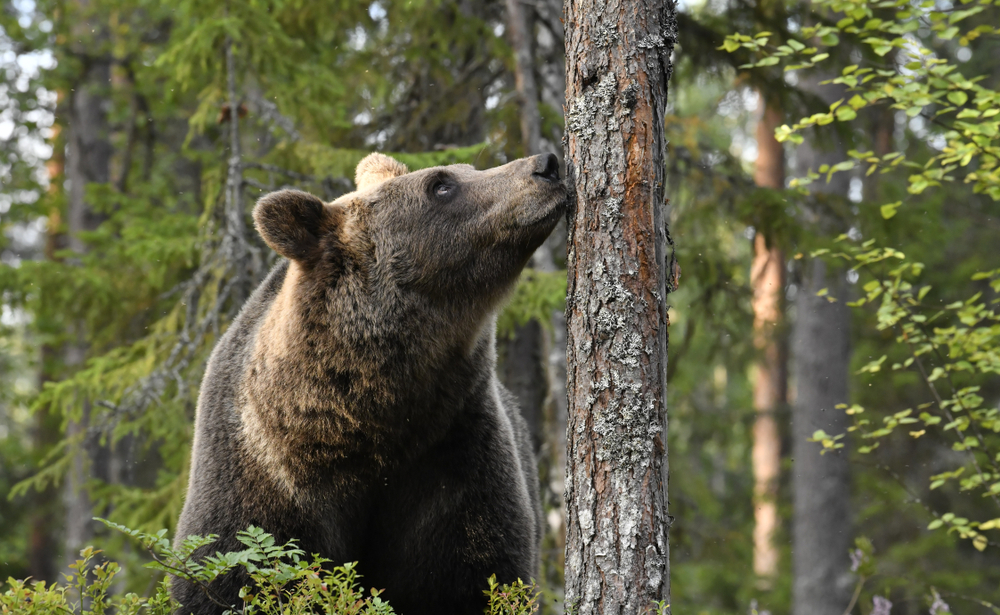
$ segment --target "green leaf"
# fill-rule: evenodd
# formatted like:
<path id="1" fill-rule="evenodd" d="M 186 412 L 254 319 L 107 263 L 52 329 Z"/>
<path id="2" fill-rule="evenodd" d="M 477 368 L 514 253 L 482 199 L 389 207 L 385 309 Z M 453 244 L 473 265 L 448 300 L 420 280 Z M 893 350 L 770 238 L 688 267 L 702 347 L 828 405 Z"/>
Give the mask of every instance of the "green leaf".
<path id="1" fill-rule="evenodd" d="M 856 94 L 846 102 L 852 108 L 856 110 L 860 109 L 868 104 L 868 101 L 861 97 Z"/>
<path id="2" fill-rule="evenodd" d="M 723 43 L 720 48 L 730 53 L 735 51 L 740 48 L 740 43 L 735 40 L 731 38 L 727 38 Z"/>
<path id="3" fill-rule="evenodd" d="M 960 90 L 955 90 L 957 91 L 952 91 L 947 94 L 947 99 L 954 104 L 960 106 L 965 104 L 968 100 L 968 96 L 965 92 Z"/>
<path id="4" fill-rule="evenodd" d="M 896 203 L 885 204 L 880 207 L 881 216 L 885 219 L 890 219 L 896 215 L 898 209 L 901 205 L 901 201 L 894 202 Z"/>
<path id="5" fill-rule="evenodd" d="M 837 108 L 835 113 L 838 120 L 841 121 L 851 121 L 857 117 L 857 113 L 853 107 L 849 106 L 841 106 Z"/>

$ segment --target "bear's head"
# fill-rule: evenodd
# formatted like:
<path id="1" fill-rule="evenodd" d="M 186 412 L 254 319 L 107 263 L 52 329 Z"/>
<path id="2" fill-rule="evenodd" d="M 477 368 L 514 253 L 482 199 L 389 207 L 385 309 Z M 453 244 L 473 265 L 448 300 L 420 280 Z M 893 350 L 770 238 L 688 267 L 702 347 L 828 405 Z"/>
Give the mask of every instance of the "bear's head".
<path id="1" fill-rule="evenodd" d="M 453 165 L 408 172 L 406 166 L 383 154 L 371 154 L 357 166 L 357 190 L 326 204 L 310 194 L 287 189 L 261 197 L 253 213 L 258 231 L 270 247 L 291 261 L 281 293 L 287 310 L 308 310 L 314 323 L 320 326 L 326 316 L 333 322 L 349 311 L 351 326 L 361 331 L 370 327 L 373 334 L 397 318 L 399 326 L 421 327 L 431 317 L 469 335 L 480 328 L 508 291 L 535 249 L 544 241 L 565 209 L 566 191 L 559 178 L 557 158 L 549 154 L 519 160 L 482 172 L 469 165 Z"/>

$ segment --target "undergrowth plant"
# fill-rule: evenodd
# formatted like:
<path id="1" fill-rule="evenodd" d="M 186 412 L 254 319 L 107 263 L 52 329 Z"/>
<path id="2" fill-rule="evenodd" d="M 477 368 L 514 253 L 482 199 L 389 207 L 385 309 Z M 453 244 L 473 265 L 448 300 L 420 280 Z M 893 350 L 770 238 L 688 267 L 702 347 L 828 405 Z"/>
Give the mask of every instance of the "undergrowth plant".
<path id="1" fill-rule="evenodd" d="M 240 551 L 195 558 L 196 551 L 213 543 L 217 536 L 190 536 L 174 547 L 163 529 L 152 534 L 100 519 L 102 523 L 131 537 L 147 551 L 152 560 L 145 567 L 163 575 L 148 596 L 116 592 L 116 577 L 123 571 L 117 563 L 102 559 L 100 550 L 86 547 L 61 584 L 8 579 L 6 591 L 0 595 L 0 613 L 23 615 L 105 615 L 171 615 L 184 610 L 169 594 L 169 576 L 182 578 L 200 587 L 208 597 L 229 613 L 243 615 L 393 615 L 392 606 L 380 597 L 381 589 L 372 588 L 365 592 L 355 562 L 333 567 L 329 560 L 316 556 L 309 557 L 292 541 L 279 545 L 272 535 L 254 526 L 238 533 L 237 538 L 246 548 Z M 538 609 L 538 592 L 533 583 L 498 584 L 492 575 L 486 582 L 487 615 L 533 615 Z M 211 587 L 212 581 L 240 567 L 245 568 L 253 583 L 240 591 L 241 603 L 229 605 L 220 602 Z"/>

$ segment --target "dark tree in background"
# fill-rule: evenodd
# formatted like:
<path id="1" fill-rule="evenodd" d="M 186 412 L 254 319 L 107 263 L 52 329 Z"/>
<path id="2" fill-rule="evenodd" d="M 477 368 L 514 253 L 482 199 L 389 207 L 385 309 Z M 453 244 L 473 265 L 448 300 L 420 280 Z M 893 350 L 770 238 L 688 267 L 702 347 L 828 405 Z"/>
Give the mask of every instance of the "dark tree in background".
<path id="1" fill-rule="evenodd" d="M 86 189 L 89 184 L 110 182 L 111 160 L 114 153 L 110 138 L 108 111 L 110 107 L 111 61 L 105 53 L 95 57 L 79 57 L 83 68 L 68 95 L 66 174 L 69 184 L 66 207 L 67 247 L 77 255 L 83 255 L 89 248 L 81 237 L 82 233 L 96 230 L 105 217 L 97 212 L 92 198 L 87 198 Z M 89 429 L 92 400 L 84 398 L 79 400 L 79 415 L 69 417 L 65 433 L 79 445 L 65 484 L 65 550 L 63 564 L 67 566 L 77 559 L 80 549 L 93 539 L 95 510 L 85 483 L 91 478 L 108 479 L 108 448 L 101 445 L 99 434 Z M 70 324 L 67 333 L 69 338 L 63 349 L 65 364 L 71 369 L 79 369 L 84 364 L 87 354 L 83 321 Z M 105 48 L 109 41 L 104 25 L 92 17 L 77 24 L 78 34 L 93 33 L 97 48 Z M 79 14 L 86 15 L 86 2 L 71 7 Z M 71 261 L 69 267 L 79 264 Z"/>
<path id="2" fill-rule="evenodd" d="M 644 613 L 669 595 L 666 429 L 666 376 L 668 267 L 672 265 L 663 203 L 665 106 L 676 28 L 673 3 L 662 0 L 605 3 L 588 0 L 569 0 L 564 7 L 567 78 L 566 178 L 572 195 L 569 216 L 567 315 L 568 403 L 566 601 L 578 613 Z"/>
<path id="3" fill-rule="evenodd" d="M 792 330 L 792 354 L 796 385 L 796 398 L 792 415 L 793 557 L 793 615 L 840 615 L 850 600 L 854 582 L 847 553 L 853 541 L 849 458 L 847 448 L 820 455 L 820 444 L 808 441 L 818 429 L 835 434 L 845 433 L 850 424 L 848 416 L 835 406 L 849 402 L 851 311 L 846 304 L 852 297 L 845 270 L 812 258 L 802 267 L 800 288 L 796 300 L 796 316 Z M 841 173 L 813 186 L 815 200 L 807 211 L 811 222 L 823 233 L 834 234 L 847 231 L 853 217 L 847 207 L 850 177 Z M 836 136 L 822 140 L 818 136 L 796 148 L 795 174 L 800 177 L 824 164 L 832 165 L 845 158 L 844 140 Z M 844 96 L 842 87 L 822 84 L 827 75 L 817 74 L 801 80 L 800 87 L 828 104 Z"/>

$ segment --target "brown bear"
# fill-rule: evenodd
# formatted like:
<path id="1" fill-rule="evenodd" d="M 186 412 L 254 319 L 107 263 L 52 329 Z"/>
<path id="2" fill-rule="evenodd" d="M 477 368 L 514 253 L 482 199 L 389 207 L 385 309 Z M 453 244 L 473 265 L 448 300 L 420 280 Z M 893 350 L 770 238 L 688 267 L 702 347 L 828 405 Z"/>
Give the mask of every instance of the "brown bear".
<path id="1" fill-rule="evenodd" d="M 502 583 L 536 576 L 541 526 L 536 470 L 527 430 L 511 397 L 495 376 L 495 313 L 529 258 L 564 213 L 566 197 L 554 155 L 534 156 L 482 172 L 463 164 L 408 172 L 404 165 L 381 154 L 371 154 L 357 166 L 357 190 L 327 204 L 304 192 L 285 190 L 262 197 L 252 213 L 260 235 L 283 259 L 254 293 L 214 349 L 200 390 L 188 490 L 176 535 L 219 535 L 218 541 L 196 555 L 243 549 L 234 535 L 252 524 L 336 563 L 356 561 L 365 586 L 383 588 L 390 604 L 402 615 L 482 613 L 487 578 L 494 573 Z M 215 602 L 239 604 L 238 591 L 250 581 L 241 568 L 213 582 L 210 599 L 204 589 L 177 579 L 171 589 L 185 613 L 216 613 L 225 610 Z"/>

